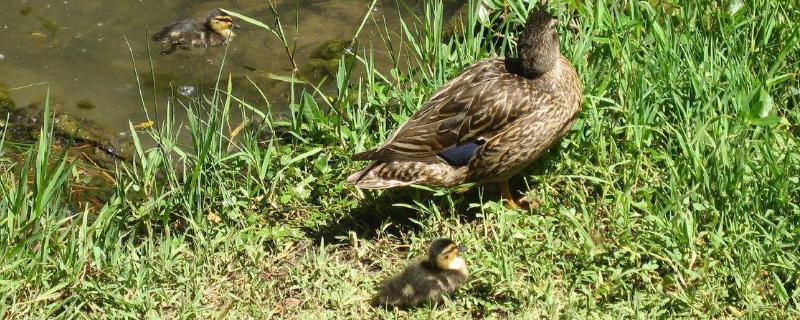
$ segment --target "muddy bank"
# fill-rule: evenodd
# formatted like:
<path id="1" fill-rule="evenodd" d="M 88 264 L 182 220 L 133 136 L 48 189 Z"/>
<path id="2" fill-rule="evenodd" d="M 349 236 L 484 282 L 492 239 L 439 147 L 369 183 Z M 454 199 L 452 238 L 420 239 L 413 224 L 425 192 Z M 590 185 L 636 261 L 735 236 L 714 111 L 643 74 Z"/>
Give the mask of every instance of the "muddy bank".
<path id="1" fill-rule="evenodd" d="M 113 194 L 116 188 L 115 171 L 122 162 L 130 162 L 133 158 L 134 146 L 128 133 L 116 131 L 94 121 L 80 118 L 64 111 L 64 106 L 55 99 L 51 104 L 51 111 L 49 115 L 52 125 L 50 164 L 55 164 L 62 156 L 66 156 L 67 160 L 73 167 L 74 175 L 70 181 L 69 199 L 70 207 L 74 210 L 84 210 L 87 206 L 94 209 L 106 202 Z M 0 83 L 0 126 L 5 137 L 5 147 L 2 151 L 2 157 L 9 159 L 9 164 L 21 163 L 31 154 L 27 151 L 39 141 L 44 117 L 44 102 L 36 103 L 23 107 L 18 107 L 8 94 L 8 88 Z M 88 101 L 83 101 L 84 107 L 92 104 Z M 10 168 L 13 173 L 18 174 L 18 169 Z"/>

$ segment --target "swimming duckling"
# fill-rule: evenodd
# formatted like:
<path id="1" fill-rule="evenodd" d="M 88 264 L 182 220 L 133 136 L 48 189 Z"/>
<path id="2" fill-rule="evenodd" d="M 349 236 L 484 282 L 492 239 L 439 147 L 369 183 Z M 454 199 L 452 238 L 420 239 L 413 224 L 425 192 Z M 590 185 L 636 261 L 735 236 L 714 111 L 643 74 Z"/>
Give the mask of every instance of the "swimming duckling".
<path id="1" fill-rule="evenodd" d="M 225 44 L 234 37 L 233 28 L 238 28 L 238 25 L 234 25 L 232 17 L 228 15 L 219 9 L 211 9 L 205 17 L 201 18 L 194 18 L 181 20 L 168 26 L 153 36 L 153 40 L 161 42 L 165 46 L 169 46 L 169 49 L 162 51 L 161 54 L 166 55 L 173 53 L 178 47 L 187 50 L 193 47 L 205 47 L 210 46 L 215 47 L 220 46 Z"/>
<path id="2" fill-rule="evenodd" d="M 364 169 L 349 176 L 347 182 L 364 189 L 383 189 L 417 184 L 441 187 L 453 187 L 469 183 L 485 184 L 495 182 L 499 183 L 502 196 L 510 206 L 525 205 L 515 200 L 509 188 L 508 180 L 531 164 L 569 132 L 581 112 L 582 98 L 581 82 L 570 61 L 561 54 L 556 30 L 557 20 L 543 10 L 530 13 L 517 45 L 518 58 L 490 58 L 475 63 L 441 88 L 426 102 L 378 148 L 354 155 L 352 159 L 372 161 Z"/>
<path id="3" fill-rule="evenodd" d="M 385 306 L 411 307 L 426 303 L 435 303 L 441 301 L 443 294 L 450 293 L 457 289 L 467 278 L 468 272 L 464 260 L 458 255 L 466 249 L 462 246 L 457 246 L 451 239 L 437 239 L 430 245 L 428 257 L 420 259 L 409 264 L 402 273 L 383 282 L 377 294 L 373 300 L 373 304 Z"/>

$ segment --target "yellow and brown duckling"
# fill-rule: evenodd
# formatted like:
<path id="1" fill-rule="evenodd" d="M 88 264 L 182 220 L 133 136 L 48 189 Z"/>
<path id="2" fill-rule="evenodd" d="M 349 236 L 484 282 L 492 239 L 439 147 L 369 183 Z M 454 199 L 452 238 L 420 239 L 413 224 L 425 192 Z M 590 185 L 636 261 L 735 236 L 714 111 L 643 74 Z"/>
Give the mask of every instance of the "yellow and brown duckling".
<path id="1" fill-rule="evenodd" d="M 374 304 L 381 306 L 412 307 L 427 303 L 435 303 L 441 301 L 443 295 L 454 291 L 468 278 L 468 271 L 464 260 L 460 255 L 465 249 L 449 239 L 437 239 L 430 246 L 427 257 L 412 262 L 405 268 L 403 272 L 383 282 L 373 300 Z"/>
<path id="2" fill-rule="evenodd" d="M 233 29 L 239 26 L 233 23 L 233 18 L 219 9 L 211 9 L 207 15 L 201 18 L 195 18 L 180 20 L 168 26 L 153 36 L 153 40 L 162 43 L 163 47 L 170 47 L 160 53 L 166 55 L 173 53 L 178 48 L 187 50 L 193 47 L 215 47 L 224 45 L 234 37 Z"/>
<path id="3" fill-rule="evenodd" d="M 569 131 L 581 111 L 582 91 L 580 80 L 573 66 L 560 52 L 555 19 L 543 10 L 530 13 L 517 45 L 518 58 L 492 58 L 477 62 L 441 88 L 382 145 L 375 149 L 354 155 L 352 159 L 373 161 L 363 169 L 349 176 L 347 181 L 362 189 L 383 189 L 417 184 L 441 187 L 451 187 L 469 183 L 481 184 L 498 182 L 504 199 L 513 207 L 517 204 L 509 189 L 508 180 L 532 163 Z"/>

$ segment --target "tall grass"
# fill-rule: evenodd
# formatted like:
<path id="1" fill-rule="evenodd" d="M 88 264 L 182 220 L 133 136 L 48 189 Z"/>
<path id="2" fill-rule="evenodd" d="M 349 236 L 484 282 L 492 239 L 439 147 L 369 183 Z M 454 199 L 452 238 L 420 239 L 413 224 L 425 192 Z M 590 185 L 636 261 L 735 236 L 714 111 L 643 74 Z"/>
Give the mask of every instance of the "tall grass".
<path id="1" fill-rule="evenodd" d="M 115 195 L 101 209 L 73 211 L 66 206 L 72 173 L 64 155 L 50 151 L 50 121 L 46 110 L 40 138 L 22 163 L 3 162 L 0 226 L 0 315 L 11 318 L 89 317 L 128 318 L 457 318 L 508 317 L 629 318 L 799 318 L 797 303 L 800 179 L 798 53 L 800 5 L 791 1 L 665 1 L 613 2 L 553 1 L 551 11 L 560 18 L 562 52 L 573 62 L 584 84 L 584 112 L 564 141 L 523 176 L 519 185 L 542 204 L 532 212 L 510 211 L 501 206 L 495 189 L 479 187 L 465 194 L 439 190 L 363 193 L 343 183 L 345 176 L 363 164 L 350 161 L 349 155 L 378 145 L 438 87 L 479 58 L 513 54 L 516 37 L 527 14 L 539 2 L 490 0 L 480 4 L 470 2 L 464 34 L 443 41 L 444 12 L 440 3 L 428 2 L 421 15 L 404 20 L 397 33 L 386 30 L 373 42 L 358 44 L 355 59 L 342 59 L 332 95 L 294 74 L 275 76 L 293 84 L 287 117 L 274 117 L 261 102 L 239 100 L 222 72 L 216 89 L 191 100 L 162 102 L 164 109 L 187 108 L 187 120 L 175 119 L 171 112 L 155 126 L 140 131 L 130 126 L 136 147 L 136 159 L 119 170 Z M 453 300 L 438 306 L 403 311 L 374 308 L 366 304 L 379 281 L 402 267 L 404 260 L 420 255 L 429 240 L 447 235 L 471 247 L 466 256 L 472 277 Z M 293 48 L 279 21 L 259 25 L 282 40 L 291 61 Z M 376 50 L 387 51 L 393 64 L 386 70 L 375 64 Z M 243 112 L 251 127 L 229 122 L 230 112 Z M 151 137 L 157 146 L 146 150 L 139 139 Z M 567 31 L 572 17 L 579 27 L 577 34 Z M 489 9 L 489 17 L 478 17 L 479 4 Z M 191 144 L 181 145 L 180 135 L 189 135 Z M 354 68 L 366 70 L 357 78 Z"/>

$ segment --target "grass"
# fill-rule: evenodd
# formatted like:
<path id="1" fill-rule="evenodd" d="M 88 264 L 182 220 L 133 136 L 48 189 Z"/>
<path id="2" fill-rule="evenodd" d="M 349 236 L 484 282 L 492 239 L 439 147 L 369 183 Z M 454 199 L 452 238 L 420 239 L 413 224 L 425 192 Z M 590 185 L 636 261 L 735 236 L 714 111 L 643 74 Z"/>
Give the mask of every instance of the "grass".
<path id="1" fill-rule="evenodd" d="M 538 2 L 489 0 L 489 21 L 469 14 L 465 36 L 442 41 L 442 7 L 428 4 L 424 14 L 374 43 L 362 44 L 353 63 L 341 63 L 334 96 L 296 84 L 288 117 L 279 119 L 266 112 L 259 126 L 240 131 L 227 118 L 232 111 L 252 116 L 271 107 L 266 103 L 237 100 L 222 73 L 218 89 L 194 100 L 162 102 L 148 107 L 189 109 L 186 125 L 171 115 L 134 135 L 138 149 L 134 163 L 119 166 L 115 195 L 102 207 L 69 209 L 69 188 L 76 178 L 64 154 L 52 154 L 47 116 L 39 140 L 22 163 L 3 161 L 0 227 L 0 315 L 7 318 L 414 318 L 800 318 L 798 283 L 800 228 L 800 127 L 798 53 L 800 4 L 793 1 L 552 1 L 553 12 L 560 17 L 562 51 L 574 64 L 584 84 L 584 110 L 577 124 L 560 145 L 517 180 L 517 185 L 543 203 L 531 213 L 505 209 L 491 185 L 460 193 L 419 190 L 362 193 L 343 183 L 348 174 L 365 164 L 352 162 L 349 155 L 377 145 L 437 88 L 478 58 L 509 54 L 527 11 Z M 467 245 L 471 278 L 453 299 L 439 306 L 401 311 L 367 306 L 377 284 L 422 252 L 429 240 L 446 235 Z M 390 52 L 394 68 L 381 74 L 373 63 L 376 48 Z M 157 147 L 142 149 L 138 135 L 154 138 Z M 581 29 L 577 34 L 567 32 L 568 19 L 575 17 Z M 369 71 L 355 78 L 352 64 Z M 190 135 L 191 145 L 180 145 L 180 135 Z M 299 83 L 293 74 L 280 78 Z M 264 128 L 276 133 L 264 139 Z M 281 38 L 282 28 L 269 29 Z"/>

